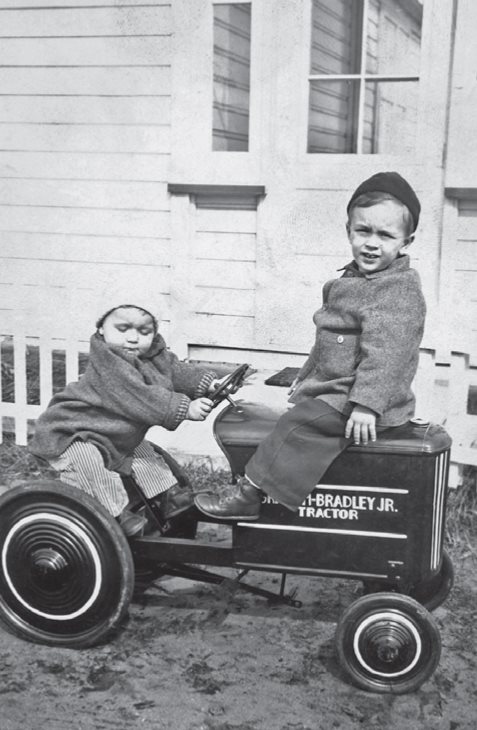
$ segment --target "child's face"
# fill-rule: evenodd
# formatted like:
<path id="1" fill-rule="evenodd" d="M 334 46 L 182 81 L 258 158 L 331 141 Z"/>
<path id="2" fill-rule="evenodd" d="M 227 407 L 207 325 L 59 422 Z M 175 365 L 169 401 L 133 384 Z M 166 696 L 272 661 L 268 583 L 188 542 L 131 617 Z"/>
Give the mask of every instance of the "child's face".
<path id="1" fill-rule="evenodd" d="M 402 253 L 408 248 L 415 236 L 408 236 L 405 212 L 401 204 L 392 200 L 385 200 L 368 207 L 357 207 L 352 210 L 347 226 L 348 237 L 352 248 L 353 257 L 361 273 L 370 273 L 385 269 Z"/>
<path id="2" fill-rule="evenodd" d="M 115 310 L 108 315 L 99 329 L 99 333 L 103 336 L 105 343 L 110 346 L 122 349 L 127 352 L 138 356 L 146 353 L 151 346 L 155 333 L 154 321 L 151 315 L 135 307 L 122 307 Z"/>

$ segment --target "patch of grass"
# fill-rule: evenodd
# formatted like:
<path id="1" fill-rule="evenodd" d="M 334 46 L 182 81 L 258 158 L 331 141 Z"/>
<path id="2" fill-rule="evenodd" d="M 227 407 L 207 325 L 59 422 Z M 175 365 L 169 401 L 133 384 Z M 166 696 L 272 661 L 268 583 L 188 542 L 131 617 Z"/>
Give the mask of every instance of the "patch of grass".
<path id="1" fill-rule="evenodd" d="M 11 438 L 6 438 L 0 446 L 0 484 L 4 486 L 12 487 L 33 478 L 50 478 L 54 475 L 54 471 L 46 463 L 44 464 L 29 453 L 26 447 L 22 446 L 17 446 Z"/>
<path id="2" fill-rule="evenodd" d="M 229 470 L 214 468 L 211 464 L 204 461 L 198 462 L 191 462 L 184 464 L 183 468 L 189 478 L 194 491 L 197 492 L 208 490 L 216 492 L 227 485 L 231 483 L 231 475 Z"/>
<path id="3" fill-rule="evenodd" d="M 446 542 L 454 555 L 461 558 L 470 557 L 477 558 L 477 468 L 468 466 L 464 470 L 463 484 L 455 490 L 449 490 L 446 523 Z"/>
<path id="4" fill-rule="evenodd" d="M 19 446 L 14 443 L 12 437 L 6 436 L 0 446 L 0 485 L 11 487 L 33 478 L 50 478 L 55 477 L 56 473 L 47 463 L 43 462 L 32 455 L 25 446 Z M 183 466 L 191 481 L 194 491 L 202 491 L 206 489 L 217 491 L 231 481 L 230 471 L 222 469 L 216 469 L 202 459 L 199 463 L 189 462 Z"/>

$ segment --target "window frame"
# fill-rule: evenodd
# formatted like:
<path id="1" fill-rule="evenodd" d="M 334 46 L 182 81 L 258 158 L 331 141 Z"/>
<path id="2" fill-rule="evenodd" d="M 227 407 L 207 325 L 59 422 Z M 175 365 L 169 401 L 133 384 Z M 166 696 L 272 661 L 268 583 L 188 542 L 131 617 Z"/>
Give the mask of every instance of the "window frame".
<path id="1" fill-rule="evenodd" d="M 447 126 L 449 70 L 453 51 L 453 3 L 446 0 L 425 0 L 422 27 L 419 101 L 417 115 L 416 153 L 397 155 L 386 153 L 308 153 L 308 129 L 310 58 L 310 50 L 312 27 L 312 0 L 303 0 L 299 33 L 301 38 L 309 40 L 301 45 L 301 52 L 294 65 L 296 82 L 295 88 L 290 90 L 294 95 L 294 103 L 297 108 L 296 120 L 297 128 L 296 138 L 290 145 L 289 153 L 294 154 L 296 167 L 296 179 L 300 188 L 307 189 L 321 188 L 341 189 L 344 175 L 350 187 L 380 169 L 395 169 L 412 178 L 419 169 L 441 168 Z M 326 183 L 317 184 L 317 176 Z"/>
<path id="2" fill-rule="evenodd" d="M 212 51 L 213 71 L 212 77 L 213 91 L 213 101 L 212 124 L 211 135 L 212 133 L 212 152 L 218 152 L 222 151 L 231 152 L 248 152 L 250 148 L 250 109 L 251 101 L 250 97 L 251 93 L 251 66 L 252 56 L 251 52 L 252 36 L 252 4 L 251 0 L 236 0 L 224 2 L 219 0 L 214 0 L 212 4 L 213 24 L 213 47 Z M 217 46 L 216 28 L 221 26 L 223 22 L 215 14 L 215 7 L 224 5 L 236 6 L 240 5 L 249 7 L 249 19 L 250 23 L 249 32 L 249 40 L 250 44 L 248 58 L 248 73 L 247 106 L 246 110 L 247 114 L 247 118 L 246 145 L 246 149 L 221 149 L 214 146 L 221 137 L 225 139 L 233 139 L 234 132 L 229 128 L 219 130 L 215 125 L 215 113 L 217 109 L 224 105 L 216 100 L 215 93 L 216 84 L 219 80 L 217 77 L 215 69 Z M 232 87 L 237 83 L 237 79 L 223 78 L 221 82 L 233 81 L 230 85 Z M 221 136 L 219 131 L 223 131 Z"/>
<path id="3" fill-rule="evenodd" d="M 350 81 L 357 82 L 357 94 L 358 98 L 356 131 L 353 145 L 357 148 L 350 152 L 342 153 L 324 152 L 320 153 L 308 151 L 308 133 L 309 121 L 307 125 L 307 154 L 312 155 L 322 154 L 331 155 L 341 154 L 348 155 L 368 155 L 375 156 L 381 153 L 363 153 L 365 115 L 366 83 L 373 82 L 420 82 L 422 74 L 417 75 L 389 74 L 374 74 L 366 72 L 366 64 L 368 48 L 368 25 L 370 0 L 358 0 L 362 3 L 361 26 L 361 37 L 357 39 L 357 44 L 360 49 L 359 72 L 351 74 L 316 74 L 308 73 L 308 98 L 311 90 L 311 83 L 315 81 L 333 82 L 338 81 Z M 310 31 L 309 36 L 310 40 L 309 55 L 310 57 L 313 32 L 313 22 L 312 18 L 313 8 L 313 0 L 310 0 Z M 421 26 L 421 45 L 420 50 L 422 59 L 422 40 L 423 34 Z M 423 4 L 423 24 L 426 11 Z M 417 128 L 416 130 L 416 147 L 417 145 Z M 356 111 L 352 109 L 353 116 Z M 394 154 L 389 156 L 396 157 Z"/>
<path id="4" fill-rule="evenodd" d="M 176 0 L 172 3 L 173 25 L 175 29 L 172 87 L 171 164 L 169 178 L 171 182 L 192 182 L 200 184 L 230 185 L 231 181 L 239 186 L 261 183 L 259 161 L 261 138 L 261 120 L 260 115 L 262 100 L 260 90 L 261 66 L 262 0 L 242 0 L 244 4 L 251 4 L 251 39 L 249 117 L 249 138 L 248 151 L 213 150 L 213 93 L 214 5 L 242 3 L 241 0 L 188 0 Z M 188 108 L 188 113 L 184 115 L 183 108 Z"/>
<path id="5" fill-rule="evenodd" d="M 416 154 L 393 155 L 382 153 L 311 153 L 307 152 L 312 0 L 287 1 L 276 13 L 276 0 L 252 0 L 252 29 L 249 152 L 212 150 L 213 50 L 213 0 L 175 0 L 172 4 L 174 34 L 173 40 L 171 155 L 169 181 L 176 183 L 264 185 L 268 187 L 278 179 L 275 173 L 277 163 L 290 169 L 298 187 L 315 188 L 319 179 L 319 187 L 341 187 L 346 174 L 350 186 L 379 169 L 397 169 L 410 175 L 418 167 L 441 167 L 443 139 L 446 133 L 448 75 L 452 52 L 452 4 L 445 0 L 426 0 L 422 26 L 421 59 Z M 237 0 L 220 0 L 232 4 Z"/>

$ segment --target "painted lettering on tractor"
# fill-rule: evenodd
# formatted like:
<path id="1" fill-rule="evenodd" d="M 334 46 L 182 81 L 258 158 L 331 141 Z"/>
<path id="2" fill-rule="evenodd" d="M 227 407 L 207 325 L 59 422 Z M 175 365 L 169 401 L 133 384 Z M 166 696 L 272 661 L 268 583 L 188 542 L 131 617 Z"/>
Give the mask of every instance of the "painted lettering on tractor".
<path id="1" fill-rule="evenodd" d="M 321 492 L 315 492 L 308 496 L 304 502 L 299 508 L 298 513 L 300 517 L 348 520 L 359 520 L 359 513 L 368 512 L 398 512 L 393 498 L 362 495 L 344 495 Z"/>
<path id="2" fill-rule="evenodd" d="M 360 513 L 368 512 L 385 512 L 398 513 L 394 498 L 378 496 L 340 494 L 315 491 L 309 495 L 298 509 L 298 516 L 305 518 L 351 520 L 358 520 Z M 262 500 L 262 504 L 278 504 L 274 499 L 264 494 Z"/>

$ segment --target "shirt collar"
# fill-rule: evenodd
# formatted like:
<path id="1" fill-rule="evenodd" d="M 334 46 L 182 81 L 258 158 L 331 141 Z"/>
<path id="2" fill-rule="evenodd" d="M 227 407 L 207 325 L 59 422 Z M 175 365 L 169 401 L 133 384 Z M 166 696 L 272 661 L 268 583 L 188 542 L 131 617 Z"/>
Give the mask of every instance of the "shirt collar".
<path id="1" fill-rule="evenodd" d="M 406 254 L 396 258 L 389 266 L 384 269 L 374 272 L 368 274 L 360 272 L 358 266 L 354 260 L 337 270 L 339 271 L 344 271 L 343 278 L 362 278 L 371 279 L 378 278 L 400 271 L 404 271 L 410 268 L 410 257 Z"/>

